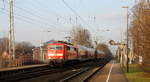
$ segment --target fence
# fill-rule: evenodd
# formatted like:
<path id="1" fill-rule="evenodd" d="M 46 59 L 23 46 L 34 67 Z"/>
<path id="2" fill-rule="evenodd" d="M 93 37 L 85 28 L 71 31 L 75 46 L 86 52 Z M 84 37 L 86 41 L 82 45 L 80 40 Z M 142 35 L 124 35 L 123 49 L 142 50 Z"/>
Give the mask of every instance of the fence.
<path id="1" fill-rule="evenodd" d="M 28 55 L 20 55 L 16 58 L 13 60 L 12 61 L 11 57 L 7 56 L 9 57 L 5 57 L 1 56 L 0 59 L 0 68 L 14 67 L 28 65 L 35 64 L 37 64 L 41 63 L 35 60 L 34 61 L 32 55 L 26 54 Z"/>

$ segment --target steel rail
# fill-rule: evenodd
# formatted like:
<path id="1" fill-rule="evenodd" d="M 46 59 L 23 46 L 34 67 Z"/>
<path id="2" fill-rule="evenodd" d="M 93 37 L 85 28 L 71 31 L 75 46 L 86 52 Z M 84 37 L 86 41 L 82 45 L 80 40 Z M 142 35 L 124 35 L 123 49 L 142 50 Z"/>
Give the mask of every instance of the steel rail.
<path id="1" fill-rule="evenodd" d="M 95 71 L 90 74 L 86 76 L 84 80 L 81 81 L 84 82 L 88 82 L 90 79 L 91 78 L 99 71 L 105 66 L 106 63 L 107 65 L 107 62 L 104 63 L 104 64 L 100 66 L 96 68 L 92 68 L 90 67 L 83 70 L 74 74 L 70 75 L 70 76 L 63 79 L 58 82 L 68 82 L 73 79 L 77 77 L 79 77 L 79 75 L 81 75 L 91 70 L 93 70 Z M 94 70 L 95 69 L 97 70 Z"/>
<path id="2" fill-rule="evenodd" d="M 91 69 L 89 68 L 87 68 L 83 70 L 72 75 L 60 81 L 61 82 L 67 82 L 71 79 L 76 77 L 81 74 Z"/>

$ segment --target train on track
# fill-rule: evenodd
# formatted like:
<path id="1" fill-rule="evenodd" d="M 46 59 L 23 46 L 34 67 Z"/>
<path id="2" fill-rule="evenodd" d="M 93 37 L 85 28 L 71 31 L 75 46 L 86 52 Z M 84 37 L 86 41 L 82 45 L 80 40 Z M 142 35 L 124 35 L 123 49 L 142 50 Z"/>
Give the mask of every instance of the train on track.
<path id="1" fill-rule="evenodd" d="M 44 46 L 33 49 L 33 60 L 38 62 L 41 61 L 39 62 L 49 63 L 49 65 L 54 66 L 65 65 L 63 64 L 75 62 L 85 61 L 92 60 L 105 59 L 106 57 L 106 56 L 105 52 L 99 50 L 93 49 L 95 48 L 90 48 L 80 45 L 76 45 L 63 41 L 49 41 L 44 44 Z"/>
<path id="2" fill-rule="evenodd" d="M 53 66 L 58 65 L 63 65 L 65 63 L 76 61 L 84 61 L 91 60 L 100 59 L 104 59 L 106 54 L 102 51 L 97 50 L 93 48 L 89 48 L 84 46 L 78 45 L 73 45 L 73 44 L 62 41 L 52 41 L 54 42 L 47 43 L 47 57 L 49 64 Z"/>

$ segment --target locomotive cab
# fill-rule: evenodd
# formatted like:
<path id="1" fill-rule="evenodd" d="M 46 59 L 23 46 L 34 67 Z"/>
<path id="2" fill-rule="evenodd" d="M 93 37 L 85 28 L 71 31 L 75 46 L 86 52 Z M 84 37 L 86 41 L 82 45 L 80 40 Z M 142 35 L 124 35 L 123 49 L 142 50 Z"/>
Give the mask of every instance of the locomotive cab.
<path id="1" fill-rule="evenodd" d="M 64 46 L 61 44 L 49 44 L 48 47 L 48 59 L 63 59 L 64 57 Z"/>

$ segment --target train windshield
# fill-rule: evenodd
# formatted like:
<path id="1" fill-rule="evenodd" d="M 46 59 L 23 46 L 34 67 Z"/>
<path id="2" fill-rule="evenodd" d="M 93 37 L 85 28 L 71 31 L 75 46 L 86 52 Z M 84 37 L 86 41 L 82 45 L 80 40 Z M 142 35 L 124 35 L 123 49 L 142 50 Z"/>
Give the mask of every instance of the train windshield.
<path id="1" fill-rule="evenodd" d="M 50 45 L 50 48 L 48 49 L 53 50 L 62 50 L 63 46 L 61 45 Z"/>
<path id="2" fill-rule="evenodd" d="M 56 48 L 56 50 L 62 50 L 62 45 L 57 45 Z"/>
<path id="3" fill-rule="evenodd" d="M 55 50 L 55 45 L 50 45 L 50 50 Z"/>

